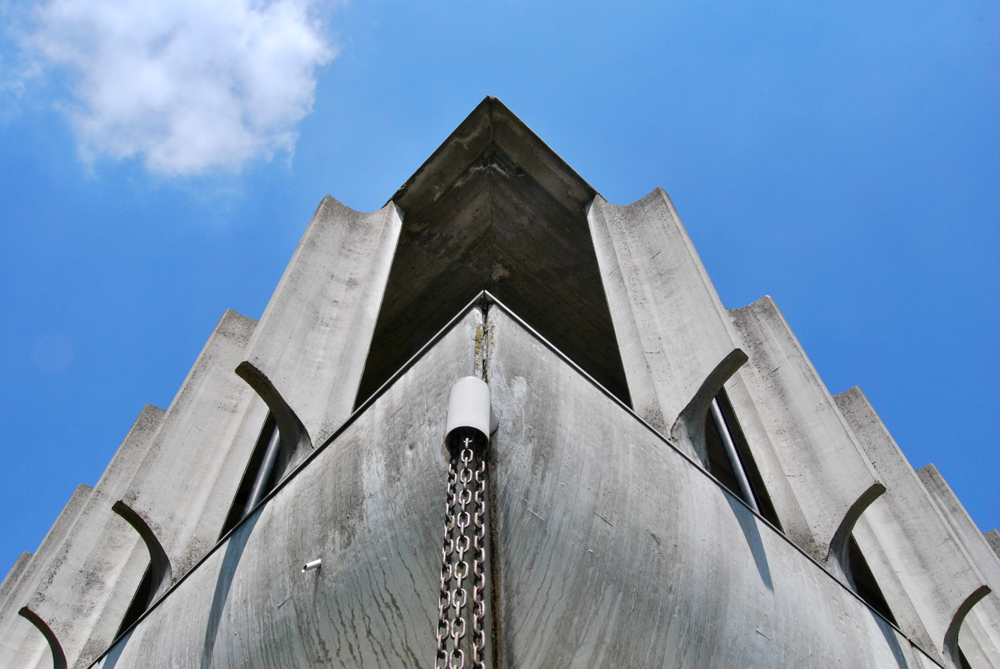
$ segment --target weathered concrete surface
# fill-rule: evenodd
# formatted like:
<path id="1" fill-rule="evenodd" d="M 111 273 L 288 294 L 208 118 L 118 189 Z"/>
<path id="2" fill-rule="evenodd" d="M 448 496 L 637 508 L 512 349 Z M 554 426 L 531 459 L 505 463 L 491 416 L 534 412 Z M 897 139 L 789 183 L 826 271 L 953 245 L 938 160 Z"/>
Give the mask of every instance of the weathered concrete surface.
<path id="1" fill-rule="evenodd" d="M 40 632 L 27 620 L 18 614 L 37 587 L 57 553 L 60 546 L 85 506 L 93 490 L 89 485 L 79 485 L 26 566 L 21 571 L 20 577 L 9 589 L 5 600 L 0 603 L 0 668 L 21 669 L 34 666 L 47 657 L 51 666 L 51 657 L 47 643 Z"/>
<path id="2" fill-rule="evenodd" d="M 502 667 L 852 667 L 930 667 L 932 663 L 842 584 L 747 509 L 715 481 L 494 306 L 488 314 L 488 376 L 501 426 L 494 437 L 491 491 L 496 497 L 494 565 L 499 565 L 499 630 Z"/>
<path id="3" fill-rule="evenodd" d="M 959 634 L 959 644 L 973 667 L 988 666 L 1000 669 L 1000 562 L 982 534 L 946 481 L 933 464 L 929 464 L 916 471 L 917 475 L 951 529 L 977 567 L 991 589 L 990 593 L 974 606 L 967 616 Z"/>
<path id="4" fill-rule="evenodd" d="M 1000 532 L 994 529 L 987 532 L 983 535 L 987 542 L 998 557 L 1000 557 Z"/>
<path id="5" fill-rule="evenodd" d="M 165 411 L 148 404 L 140 414 L 93 490 L 86 504 L 57 551 L 41 582 L 26 605 L 46 622 L 60 642 L 70 667 L 86 667 L 110 645 L 140 582 L 149 560 L 148 554 L 132 528 L 112 511 L 112 505 L 122 496 L 150 447 L 154 435 L 162 423 Z"/>
<path id="6" fill-rule="evenodd" d="M 474 373 L 480 317 L 478 310 L 461 321 L 299 472 L 148 614 L 127 640 L 120 642 L 102 662 L 104 669 L 160 667 L 286 669 L 322 667 L 427 667 L 433 664 L 447 465 L 444 435 L 449 391 L 455 380 Z M 319 570 L 302 573 L 303 563 L 317 558 L 323 560 Z"/>
<path id="7" fill-rule="evenodd" d="M 850 534 L 857 518 L 885 489 L 801 345 L 771 298 L 765 297 L 750 305 L 730 312 L 750 361 L 739 373 L 747 392 L 730 394 L 740 420 L 755 412 L 770 440 L 751 442 L 755 455 L 770 445 L 777 457 L 758 459 L 758 465 L 768 490 L 781 491 L 786 484 L 794 493 L 794 502 L 785 494 L 771 495 L 777 514 L 788 537 L 835 573 L 841 571 Z M 753 406 L 747 406 L 746 399 L 750 399 Z"/>
<path id="8" fill-rule="evenodd" d="M 726 312 L 689 237 L 664 189 L 658 188 L 642 199 L 628 206 L 615 206 L 596 195 L 587 215 L 604 282 L 632 400 L 632 405 L 642 418 L 701 457 L 706 462 L 703 431 L 708 405 L 734 371 L 748 359 L 739 348 Z"/>
<path id="9" fill-rule="evenodd" d="M 273 411 L 283 438 L 297 430 L 298 420 L 309 435 L 303 441 L 320 444 L 351 415 L 373 333 L 401 225 L 402 212 L 391 202 L 377 212 L 361 213 L 346 207 L 328 195 L 320 204 L 263 315 L 249 345 L 239 373 L 259 392 Z"/>
<path id="10" fill-rule="evenodd" d="M 0 610 L 2 610 L 3 605 L 9 593 L 13 590 L 32 557 L 31 553 L 25 551 L 21 553 L 0 585 Z"/>
<path id="11" fill-rule="evenodd" d="M 990 591 L 986 582 L 939 511 L 915 472 L 862 392 L 856 387 L 836 396 L 837 404 L 887 488 L 886 493 L 866 510 L 854 535 L 901 629 L 927 651 L 945 663 L 958 664 L 958 633 L 969 609 Z"/>
<path id="12" fill-rule="evenodd" d="M 182 577 L 216 542 L 267 412 L 266 405 L 233 371 L 242 359 L 256 321 L 229 310 L 222 317 L 167 411 L 151 446 L 121 500 L 150 527 L 169 558 L 173 580 Z"/>

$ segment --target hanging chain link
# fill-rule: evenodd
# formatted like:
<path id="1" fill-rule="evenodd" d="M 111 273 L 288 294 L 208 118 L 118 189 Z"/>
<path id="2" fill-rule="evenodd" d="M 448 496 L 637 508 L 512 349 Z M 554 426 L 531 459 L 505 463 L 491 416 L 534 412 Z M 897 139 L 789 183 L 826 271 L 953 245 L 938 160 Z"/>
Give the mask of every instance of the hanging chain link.
<path id="1" fill-rule="evenodd" d="M 486 462 L 482 450 L 468 436 L 461 443 L 457 453 L 452 456 L 449 464 L 440 585 L 436 669 L 464 669 L 466 665 L 466 653 L 471 651 L 471 668 L 484 669 L 486 596 L 485 565 Z M 466 610 L 470 597 L 467 587 L 471 588 L 471 606 Z M 471 639 L 467 638 L 467 627 L 472 629 Z M 468 579 L 472 584 L 465 586 Z"/>

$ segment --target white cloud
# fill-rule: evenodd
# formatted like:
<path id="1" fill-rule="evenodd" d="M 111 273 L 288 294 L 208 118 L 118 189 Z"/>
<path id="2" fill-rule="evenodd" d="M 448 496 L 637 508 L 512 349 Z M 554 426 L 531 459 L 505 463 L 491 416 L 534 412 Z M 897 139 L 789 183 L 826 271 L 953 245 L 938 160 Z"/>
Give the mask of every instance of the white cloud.
<path id="1" fill-rule="evenodd" d="M 318 0 L 52 0 L 39 9 L 37 28 L 28 42 L 45 60 L 70 71 L 75 101 L 70 110 L 85 160 L 104 154 L 117 158 L 141 156 L 150 171 L 171 175 L 193 174 L 220 169 L 237 170 L 249 160 L 293 149 L 297 136 L 295 125 L 311 111 L 316 83 L 315 70 L 337 54 L 315 16 Z"/>

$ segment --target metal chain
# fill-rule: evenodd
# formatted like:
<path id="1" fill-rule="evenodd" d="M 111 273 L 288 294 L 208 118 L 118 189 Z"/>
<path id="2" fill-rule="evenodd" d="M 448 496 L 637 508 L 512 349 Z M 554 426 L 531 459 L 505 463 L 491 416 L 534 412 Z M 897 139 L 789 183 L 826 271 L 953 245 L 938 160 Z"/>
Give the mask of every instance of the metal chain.
<path id="1" fill-rule="evenodd" d="M 485 631 L 485 514 L 486 468 L 485 458 L 470 438 L 465 438 L 457 455 L 453 455 L 449 464 L 440 583 L 436 669 L 465 669 L 466 651 L 471 649 L 473 669 L 484 669 Z M 470 598 L 464 582 L 471 579 L 471 606 L 465 611 Z M 471 644 L 466 638 L 468 626 L 472 628 Z M 471 570 L 467 555 L 471 552 Z"/>

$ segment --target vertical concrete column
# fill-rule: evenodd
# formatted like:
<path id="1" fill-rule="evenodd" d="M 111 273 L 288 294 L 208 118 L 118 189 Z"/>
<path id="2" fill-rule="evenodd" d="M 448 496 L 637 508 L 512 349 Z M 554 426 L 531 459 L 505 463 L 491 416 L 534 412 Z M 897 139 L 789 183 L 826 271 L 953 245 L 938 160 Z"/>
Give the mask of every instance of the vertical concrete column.
<path id="1" fill-rule="evenodd" d="M 110 645 L 145 571 L 148 559 L 136 533 L 112 511 L 113 504 L 121 497 L 146 454 L 166 412 L 148 404 L 140 414 L 94 489 L 76 521 L 57 551 L 50 567 L 29 600 L 28 607 L 47 623 L 62 645 L 69 666 L 86 666 Z"/>
<path id="2" fill-rule="evenodd" d="M 960 630 L 959 639 L 962 649 L 974 666 L 985 665 L 1000 667 L 1000 561 L 976 525 L 941 474 L 932 463 L 916 471 L 917 475 L 945 520 L 979 570 L 992 591 L 972 608 Z"/>
<path id="3" fill-rule="evenodd" d="M 777 458 L 759 458 L 758 464 L 768 489 L 781 490 L 786 483 L 793 491 L 794 501 L 786 495 L 774 495 L 772 499 L 787 536 L 814 557 L 840 575 L 851 530 L 862 511 L 885 489 L 802 347 L 771 298 L 765 297 L 750 305 L 730 313 L 751 361 L 738 373 L 746 392 L 730 395 L 740 417 L 756 413 L 769 439 L 766 444 L 757 439 L 753 445 L 760 449 L 769 446 L 777 453 Z M 773 468 L 776 460 L 781 469 Z"/>
<path id="4" fill-rule="evenodd" d="M 121 499 L 122 503 L 139 517 L 156 537 L 169 559 L 173 580 L 180 578 L 215 544 L 267 413 L 266 405 L 233 371 L 241 359 L 257 321 L 228 310 L 222 317 L 167 411 L 150 448 Z"/>
<path id="5" fill-rule="evenodd" d="M 93 490 L 90 486 L 79 485 L 34 554 L 21 571 L 20 576 L 9 588 L 5 600 L 0 603 L 0 669 L 22 669 L 35 663 L 40 655 L 47 655 L 48 642 L 39 630 L 19 613 L 40 583 L 66 537 L 82 511 Z"/>
<path id="6" fill-rule="evenodd" d="M 967 613 L 991 589 L 940 513 L 916 474 L 866 398 L 857 387 L 836 396 L 837 404 L 886 485 L 886 493 L 866 510 L 855 537 L 901 629 L 925 650 L 947 666 L 959 666 L 958 634 Z"/>
<path id="7" fill-rule="evenodd" d="M 611 205 L 598 194 L 589 207 L 588 218 L 634 408 L 643 419 L 674 438 L 692 454 L 697 453 L 705 462 L 703 429 L 710 402 L 737 368 L 746 361 L 746 355 L 739 349 L 726 312 L 689 237 L 665 191 L 659 187 L 641 200 L 626 206 Z"/>
<path id="8" fill-rule="evenodd" d="M 402 222 L 402 212 L 391 202 L 375 213 L 360 213 L 327 196 L 321 203 L 265 311 L 237 371 L 262 396 L 274 412 L 283 437 L 299 423 L 315 445 L 323 442 L 352 412 Z"/>

